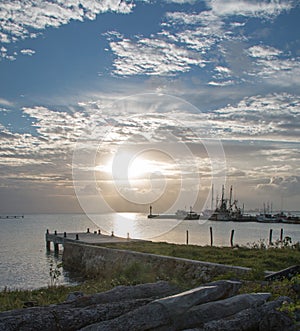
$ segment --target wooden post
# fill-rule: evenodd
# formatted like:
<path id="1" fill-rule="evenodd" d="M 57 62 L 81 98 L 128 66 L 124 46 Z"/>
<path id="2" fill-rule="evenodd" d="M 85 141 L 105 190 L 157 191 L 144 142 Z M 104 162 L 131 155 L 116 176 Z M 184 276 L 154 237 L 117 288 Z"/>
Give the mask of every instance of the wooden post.
<path id="1" fill-rule="evenodd" d="M 79 240 L 79 236 L 80 235 L 76 234 L 76 240 Z"/>
<path id="2" fill-rule="evenodd" d="M 46 239 L 46 251 L 49 252 L 51 251 L 51 242 L 47 240 L 48 235 L 47 237 L 48 233 L 49 235 L 49 229 L 47 229 L 46 232 L 46 237 L 45 235 Z"/>
<path id="3" fill-rule="evenodd" d="M 210 229 L 210 246 L 213 246 L 213 231 L 211 226 Z"/>
<path id="4" fill-rule="evenodd" d="M 280 242 L 283 242 L 283 228 L 281 228 L 280 235 Z"/>
<path id="5" fill-rule="evenodd" d="M 54 252 L 57 254 L 59 251 L 59 244 L 58 243 L 54 243 Z"/>
<path id="6" fill-rule="evenodd" d="M 51 242 L 50 241 L 46 241 L 46 251 L 49 252 L 50 252 L 51 248 Z"/>
<path id="7" fill-rule="evenodd" d="M 186 245 L 190 244 L 189 243 L 189 233 L 187 229 L 186 231 Z"/>
<path id="8" fill-rule="evenodd" d="M 67 236 L 67 233 L 65 231 L 64 233 L 64 238 L 68 237 Z"/>
<path id="9" fill-rule="evenodd" d="M 270 229 L 269 236 L 269 245 L 273 245 L 272 241 L 272 237 L 273 231 L 274 230 Z"/>
<path id="10" fill-rule="evenodd" d="M 231 234 L 230 241 L 231 247 L 233 247 L 233 242 L 234 234 L 234 230 L 231 230 Z"/>

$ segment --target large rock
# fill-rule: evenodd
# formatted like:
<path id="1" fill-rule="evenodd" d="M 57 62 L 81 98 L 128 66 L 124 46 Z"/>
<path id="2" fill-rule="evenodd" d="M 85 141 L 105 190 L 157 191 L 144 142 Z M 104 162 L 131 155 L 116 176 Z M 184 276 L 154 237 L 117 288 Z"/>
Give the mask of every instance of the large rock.
<path id="1" fill-rule="evenodd" d="M 115 319 L 88 326 L 82 329 L 85 331 L 94 331 L 98 330 L 105 331 L 115 330 L 122 331 L 138 331 L 154 329 L 173 330 L 180 317 L 184 318 L 185 315 L 193 306 L 216 300 L 232 295 L 236 294 L 241 284 L 239 282 L 225 281 L 219 281 L 221 282 L 216 282 L 211 285 L 202 286 L 192 290 L 181 293 L 177 295 L 154 301 L 147 305 L 123 315 Z"/>
<path id="2" fill-rule="evenodd" d="M 237 281 L 221 280 L 223 281 L 213 282 L 203 286 L 196 288 L 192 289 L 188 291 L 153 301 L 160 304 L 167 310 L 169 314 L 172 318 L 176 318 L 177 315 L 183 314 L 189 309 L 194 306 L 202 304 L 207 302 L 214 301 L 230 297 L 237 294 L 241 286 L 241 283 Z"/>
<path id="3" fill-rule="evenodd" d="M 157 298 L 166 296 L 174 293 L 178 293 L 178 289 L 166 282 L 161 281 L 156 283 L 152 283 L 133 286 L 119 286 L 109 291 L 92 295 L 76 298 L 72 301 L 61 304 L 44 307 L 34 307 L 25 309 L 9 311 L 0 313 L 0 331 L 26 331 L 41 330 L 45 331 L 62 330 L 77 330 L 89 324 L 111 319 L 115 318 L 128 312 L 136 309 L 151 302 Z"/>
<path id="4" fill-rule="evenodd" d="M 94 294 L 87 296 L 81 296 L 76 298 L 70 302 L 69 300 L 64 304 L 69 307 L 85 307 L 89 305 L 102 304 L 122 301 L 123 300 L 130 300 L 148 298 L 153 298 L 151 299 L 159 298 L 173 294 L 177 293 L 179 292 L 179 288 L 165 281 L 159 281 L 155 283 L 140 284 L 133 286 L 118 286 L 108 291 Z"/>
<path id="5" fill-rule="evenodd" d="M 0 330 L 3 331 L 49 331 L 62 330 L 66 331 L 77 330 L 89 324 L 111 319 L 115 318 L 128 312 L 136 309 L 151 302 L 151 299 L 141 299 L 137 300 L 133 300 L 116 302 L 89 306 L 88 307 L 74 308 L 60 306 L 38 307 L 29 308 L 21 310 L 17 310 L 0 313 Z"/>
<path id="6" fill-rule="evenodd" d="M 202 325 L 207 322 L 224 318 L 231 316 L 243 310 L 259 306 L 266 302 L 266 300 L 272 295 L 269 293 L 255 293 L 253 294 L 243 294 L 237 295 L 233 297 L 218 301 L 214 302 L 210 302 L 200 305 L 193 307 L 184 314 L 184 316 L 179 316 L 174 322 L 174 330 L 183 330 L 187 328 L 197 327 Z"/>
<path id="7" fill-rule="evenodd" d="M 276 300 L 268 302 L 260 306 L 256 307 L 249 308 L 242 311 L 229 317 L 225 318 L 218 319 L 204 323 L 202 327 L 190 329 L 186 329 L 183 331 L 251 331 L 255 330 L 260 331 L 280 331 L 297 330 L 293 328 L 293 321 L 285 314 L 278 311 L 277 308 L 281 306 L 284 301 L 289 301 L 290 299 L 286 297 L 281 297 Z"/>

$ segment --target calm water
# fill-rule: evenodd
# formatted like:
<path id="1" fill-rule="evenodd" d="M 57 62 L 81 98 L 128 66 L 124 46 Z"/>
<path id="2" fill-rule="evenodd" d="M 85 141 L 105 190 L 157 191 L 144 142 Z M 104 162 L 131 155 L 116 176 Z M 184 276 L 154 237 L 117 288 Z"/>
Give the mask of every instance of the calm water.
<path id="1" fill-rule="evenodd" d="M 186 244 L 186 232 L 189 231 L 189 244 L 210 245 L 209 227 L 213 228 L 214 245 L 221 246 L 229 246 L 231 230 L 235 229 L 234 240 L 235 244 L 245 245 L 262 240 L 268 241 L 270 229 L 273 229 L 273 242 L 280 238 L 280 229 L 284 228 L 284 236 L 291 236 L 293 243 L 300 241 L 300 225 L 286 224 L 263 224 L 251 222 L 247 223 L 217 222 L 201 220 L 197 221 L 155 220 L 148 220 L 144 214 L 123 213 L 121 214 L 95 215 L 49 215 L 25 215 L 25 219 L 0 219 L 0 289 L 8 288 L 13 289 L 19 288 L 30 289 L 48 286 L 50 282 L 49 270 L 51 261 L 58 262 L 62 256 L 55 257 L 53 253 L 47 254 L 45 248 L 45 233 L 47 228 L 52 233 L 55 229 L 59 232 L 84 232 L 88 228 L 92 231 L 97 230 L 100 226 L 102 233 L 110 234 L 113 230 L 115 235 L 125 237 L 129 234 L 130 238 L 151 239 L 155 241 L 164 241 L 181 244 Z M 73 283 L 65 273 L 60 279 L 60 283 Z"/>

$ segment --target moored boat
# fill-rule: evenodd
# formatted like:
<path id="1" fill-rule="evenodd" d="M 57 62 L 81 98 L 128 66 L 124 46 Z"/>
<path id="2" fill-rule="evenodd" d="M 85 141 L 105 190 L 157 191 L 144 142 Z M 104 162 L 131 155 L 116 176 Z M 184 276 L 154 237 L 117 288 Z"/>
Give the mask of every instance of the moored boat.
<path id="1" fill-rule="evenodd" d="M 282 221 L 282 218 L 277 214 L 266 213 L 262 213 L 256 216 L 257 220 L 257 222 L 266 223 L 278 223 Z"/>
<path id="2" fill-rule="evenodd" d="M 243 210 L 239 207 L 238 208 L 237 202 L 239 201 L 232 199 L 232 185 L 230 188 L 230 195 L 229 199 L 226 199 L 224 195 L 224 184 L 222 187 L 222 194 L 221 199 L 219 203 L 214 211 L 208 219 L 210 220 L 217 221 L 230 221 L 243 222 L 256 221 L 256 217 L 252 215 L 248 214 L 244 214 Z"/>
<path id="3" fill-rule="evenodd" d="M 152 211 L 152 206 L 150 206 L 150 212 L 148 216 L 147 215 L 148 218 L 161 219 L 173 219 L 192 220 L 197 220 L 200 218 L 200 214 L 197 213 L 192 210 L 192 207 L 191 207 L 189 212 L 188 212 L 185 210 L 181 210 L 181 209 L 176 211 L 175 214 L 153 214 Z"/>

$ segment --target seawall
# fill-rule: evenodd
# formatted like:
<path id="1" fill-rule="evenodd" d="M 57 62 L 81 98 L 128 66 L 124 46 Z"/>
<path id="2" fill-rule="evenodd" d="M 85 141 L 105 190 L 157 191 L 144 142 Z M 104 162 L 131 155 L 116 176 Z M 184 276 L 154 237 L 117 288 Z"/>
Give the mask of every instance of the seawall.
<path id="1" fill-rule="evenodd" d="M 192 260 L 137 252 L 126 250 L 121 250 L 80 243 L 69 242 L 65 242 L 64 246 L 63 257 L 64 267 L 66 270 L 75 272 L 87 277 L 94 277 L 111 274 L 117 270 L 121 270 L 138 264 L 142 264 L 146 268 L 156 273 L 158 277 L 162 275 L 166 276 L 176 274 L 176 276 L 185 279 L 195 279 L 206 282 L 221 274 L 226 274 L 230 273 L 239 276 L 249 273 L 252 269 L 243 267 L 226 265 L 201 261 Z"/>

